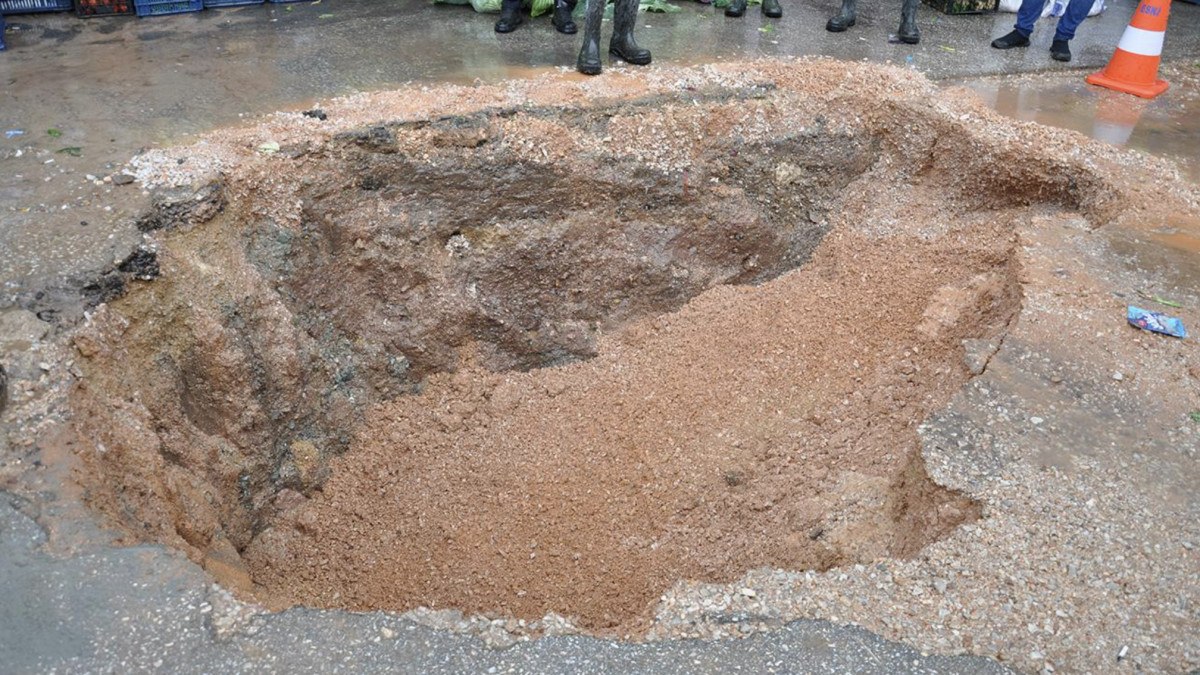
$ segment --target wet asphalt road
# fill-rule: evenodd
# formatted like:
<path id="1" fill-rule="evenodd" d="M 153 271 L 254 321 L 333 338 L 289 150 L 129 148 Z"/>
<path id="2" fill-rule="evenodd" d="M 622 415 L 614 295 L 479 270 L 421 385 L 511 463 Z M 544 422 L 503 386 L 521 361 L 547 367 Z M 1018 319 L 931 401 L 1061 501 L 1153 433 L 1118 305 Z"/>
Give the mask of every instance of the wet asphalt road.
<path id="1" fill-rule="evenodd" d="M 205 574 L 179 554 L 156 546 L 104 549 L 59 560 L 37 551 L 47 536 L 37 524 L 14 508 L 14 499 L 0 491 L 0 635 L 0 662 L 4 673 L 88 672 L 227 673 L 527 673 L 534 675 L 561 673 L 1008 673 L 994 661 L 973 657 L 923 657 L 911 648 L 884 640 L 865 630 L 815 621 L 798 621 L 770 633 L 738 640 L 665 642 L 632 644 L 575 636 L 545 638 L 501 650 L 489 649 L 473 637 L 438 631 L 382 613 L 352 613 L 302 609 L 263 615 L 222 630 L 220 605 Z"/>
<path id="2" fill-rule="evenodd" d="M 68 15 L 10 16 L 9 51 L 0 55 L 0 129 L 28 129 L 29 136 L 0 141 L 0 308 L 26 302 L 44 288 L 70 289 L 132 248 L 140 237 L 123 215 L 92 212 L 86 204 L 64 212 L 83 173 L 102 175 L 141 147 L 177 141 L 249 115 L 307 106 L 313 99 L 414 81 L 489 81 L 573 62 L 579 41 L 556 35 L 543 18 L 506 37 L 492 33 L 492 19 L 465 8 L 380 0 L 326 1 L 321 4 L 264 5 L 145 20 L 120 18 L 80 21 Z M 928 657 L 859 629 L 807 621 L 744 640 L 626 644 L 581 637 L 555 637 L 496 651 L 469 637 L 441 632 L 382 614 L 300 610 L 256 617 L 225 633 L 214 623 L 213 591 L 206 575 L 176 552 L 154 546 L 114 549 L 99 536 L 64 558 L 39 550 L 47 535 L 0 491 L 0 672 L 464 672 L 595 673 L 640 672 L 923 673 L 1004 672 L 1003 667 L 987 659 Z M 908 64 L 934 77 L 951 78 L 1063 68 L 1047 59 L 1050 29 L 1041 27 L 1030 50 L 1002 53 L 988 49 L 987 42 L 1011 27 L 1012 15 L 947 17 L 922 7 L 923 45 L 912 47 L 887 42 L 897 22 L 897 4 L 863 0 L 858 27 L 842 35 L 827 34 L 822 27 L 836 1 L 785 3 L 785 17 L 776 23 L 751 12 L 743 20 L 729 20 L 710 7 L 684 3 L 684 13 L 643 16 L 638 36 L 660 63 L 690 63 L 761 56 L 814 54 Z M 1107 14 L 1082 26 L 1071 67 L 1096 68 L 1106 62 L 1135 3 L 1117 0 Z M 1200 7 L 1175 2 L 1165 57 L 1194 60 L 1200 53 Z M 49 174 L 42 155 L 16 150 L 48 146 L 43 127 L 63 130 L 63 143 L 84 147 L 83 157 L 52 156 L 66 175 Z"/>
<path id="3" fill-rule="evenodd" d="M 118 17 L 78 20 L 71 13 L 10 16 L 9 51 L 0 56 L 0 130 L 22 130 L 24 135 L 0 139 L 0 307 L 70 304 L 73 289 L 128 253 L 140 238 L 127 217 L 136 209 L 136 190 L 127 190 L 131 207 L 125 212 L 94 209 L 96 188 L 83 177 L 109 175 L 140 148 L 185 141 L 192 135 L 280 109 L 302 109 L 317 99 L 415 81 L 491 81 L 573 64 L 581 37 L 558 35 L 545 16 L 529 21 L 514 33 L 499 36 L 492 30 L 495 15 L 477 14 L 467 6 L 434 5 L 422 0 L 326 0 L 322 3 L 264 4 L 145 19 Z M 638 39 L 653 50 L 656 64 L 687 64 L 761 57 L 821 54 L 845 59 L 909 65 L 937 79 L 1072 68 L 1095 69 L 1106 63 L 1135 6 L 1134 0 L 1114 0 L 1106 13 L 1085 22 L 1072 45 L 1076 60 L 1066 66 L 1048 59 L 1053 20 L 1041 21 L 1029 49 L 1002 52 L 989 48 L 989 40 L 1010 30 L 1014 14 L 947 16 L 923 5 L 918 14 L 924 41 L 916 46 L 889 43 L 888 35 L 898 27 L 898 1 L 862 0 L 857 25 L 844 34 L 828 33 L 823 27 L 840 0 L 785 0 L 783 19 L 766 19 L 753 7 L 743 19 L 730 19 L 711 6 L 680 0 L 678 14 L 640 14 Z M 1164 54 L 1169 61 L 1200 58 L 1200 6 L 1175 2 Z M 79 148 L 80 158 L 58 152 L 65 147 Z M 61 137 L 47 137 L 49 128 L 63 132 Z"/>

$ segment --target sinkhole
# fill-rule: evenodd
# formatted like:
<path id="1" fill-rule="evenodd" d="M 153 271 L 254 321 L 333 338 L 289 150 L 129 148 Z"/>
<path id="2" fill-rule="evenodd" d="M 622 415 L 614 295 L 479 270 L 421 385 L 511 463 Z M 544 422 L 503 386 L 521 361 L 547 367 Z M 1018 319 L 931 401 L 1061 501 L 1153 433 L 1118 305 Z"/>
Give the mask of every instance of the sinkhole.
<path id="1" fill-rule="evenodd" d="M 916 428 L 969 380 L 963 341 L 999 341 L 1021 305 L 1013 225 L 1028 209 L 1074 206 L 1083 182 L 1038 167 L 987 174 L 1001 153 L 920 96 L 817 96 L 801 88 L 755 84 L 554 106 L 480 109 L 341 130 L 256 157 L 184 200 L 163 200 L 141 220 L 157 247 L 92 286 L 106 303 L 75 336 L 85 376 L 71 396 L 88 503 L 132 540 L 177 546 L 232 589 L 269 606 L 404 610 L 422 606 L 529 619 L 555 612 L 596 633 L 626 633 L 650 621 L 659 596 L 679 579 L 728 582 L 757 567 L 811 571 L 914 554 L 980 514 L 979 504 L 929 479 Z"/>

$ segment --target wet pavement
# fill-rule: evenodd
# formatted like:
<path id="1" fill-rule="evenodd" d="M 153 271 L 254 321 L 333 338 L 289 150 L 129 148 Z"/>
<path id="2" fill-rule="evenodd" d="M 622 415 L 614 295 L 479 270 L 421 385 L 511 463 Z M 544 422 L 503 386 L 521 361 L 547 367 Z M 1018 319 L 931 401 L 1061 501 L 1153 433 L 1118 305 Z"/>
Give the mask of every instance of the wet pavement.
<path id="1" fill-rule="evenodd" d="M 496 15 L 479 15 L 468 7 L 374 0 L 339 3 L 266 4 L 147 19 L 120 17 L 80 20 L 69 14 L 9 16 L 8 50 L 0 58 L 0 130 L 24 132 L 0 142 L 0 308 L 15 305 L 42 312 L 79 314 L 77 288 L 125 257 L 141 238 L 129 218 L 141 208 L 139 190 L 102 182 L 141 148 L 185 141 L 196 134 L 277 110 L 301 109 L 322 98 L 416 81 L 493 81 L 573 65 L 580 38 L 556 34 L 545 17 L 530 21 L 513 34 L 499 36 L 491 29 Z M 841 3 L 823 0 L 815 3 L 786 3 L 783 20 L 769 20 L 753 9 L 739 21 L 707 5 L 681 2 L 678 14 L 640 14 L 639 39 L 654 51 L 656 63 L 678 64 L 821 54 L 844 59 L 906 64 L 937 79 L 958 79 L 1042 71 L 1079 73 L 1048 59 L 1052 20 L 1041 21 L 1030 49 L 999 52 L 987 43 L 1010 29 L 1014 14 L 947 16 L 925 6 L 918 13 L 924 41 L 916 47 L 888 42 L 898 23 L 898 3 L 868 1 L 861 4 L 857 26 L 842 35 L 825 32 L 824 23 Z M 1106 64 L 1136 2 L 1117 0 L 1104 14 L 1086 21 L 1074 42 L 1072 68 L 1095 69 Z M 1175 2 L 1163 58 L 1184 63 L 1200 59 L 1200 6 Z M 1075 84 L 1040 97 L 1074 100 L 1089 88 Z M 1169 133 L 1160 147 L 1196 150 Z M 115 189 L 130 208 L 104 208 Z M 1088 127 L 1086 111 L 1064 112 Z M 1178 98 L 1172 90 L 1162 100 Z"/>
<path id="2" fill-rule="evenodd" d="M 1173 160 L 1185 177 L 1200 183 L 1200 90 L 1195 86 L 1200 79 L 1200 65 L 1176 64 L 1165 73 L 1176 80 L 1175 90 L 1168 96 L 1147 100 L 1087 85 L 1075 73 L 1047 73 L 1019 78 L 1005 77 L 972 78 L 963 83 L 997 111 L 1014 118 L 1072 130 L 1117 146 L 1126 147 Z"/>
<path id="3" fill-rule="evenodd" d="M 263 5 L 144 20 L 126 18 L 79 20 L 69 15 L 9 16 L 8 50 L 0 58 L 0 310 L 15 304 L 68 318 L 81 286 L 107 265 L 124 258 L 142 238 L 130 219 L 146 199 L 139 188 L 104 182 L 138 149 L 180 142 L 202 132 L 281 109 L 302 109 L 323 98 L 412 81 L 493 81 L 572 64 L 579 40 L 556 35 L 545 18 L 532 21 L 508 37 L 492 32 L 493 17 L 462 7 L 366 0 L 351 3 L 326 0 L 319 4 Z M 301 610 L 247 618 L 222 613 L 221 593 L 183 556 L 160 547 L 90 547 L 81 555 L 59 558 L 37 550 L 48 535 L 15 507 L 28 506 L 0 491 L 0 620 L 0 662 L 8 672 L 81 671 L 262 671 L 677 672 L 682 664 L 694 672 L 995 672 L 1002 668 L 988 660 L 928 657 L 857 628 L 805 621 L 747 640 L 626 645 L 591 638 L 559 637 L 493 652 L 471 637 L 448 634 L 384 615 Z M 1183 174 L 1200 181 L 1200 108 L 1193 79 L 1151 103 L 1111 94 L 1081 84 L 1083 72 L 1106 63 L 1135 3 L 1121 0 L 1081 28 L 1070 69 L 1048 60 L 1049 24 L 1041 24 L 1030 49 L 1002 54 L 986 44 L 1010 28 L 1014 15 L 947 17 L 923 6 L 919 21 L 925 41 L 916 47 L 888 43 L 898 19 L 898 3 L 863 2 L 857 27 L 837 36 L 822 29 L 838 2 L 786 3 L 783 21 L 764 20 L 753 8 L 743 20 L 730 20 L 708 6 L 685 4 L 679 14 L 642 16 L 638 35 L 660 63 L 684 64 L 758 56 L 831 55 L 839 58 L 907 64 L 950 85 L 966 84 L 1003 114 L 1057 126 L 1179 161 Z M 1197 240 L 1166 223 L 1145 237 L 1114 233 L 1113 248 L 1137 267 L 1171 270 L 1179 285 L 1195 287 Z M 1200 56 L 1200 7 L 1175 2 L 1164 57 L 1178 68 L 1193 68 Z M 1050 74 L 1020 80 L 1010 75 L 1042 71 Z M 25 132 L 5 139 L 7 129 Z"/>
<path id="4" fill-rule="evenodd" d="M 275 614 L 245 614 L 179 553 L 156 546 L 119 548 L 61 560 L 37 551 L 47 534 L 15 507 L 20 502 L 0 491 L 0 585 L 6 601 L 0 604 L 0 659 L 5 673 L 85 672 L 428 673 L 766 673 L 1008 673 L 994 661 L 976 657 L 930 657 L 859 628 L 818 621 L 797 621 L 769 634 L 737 640 L 664 642 L 633 645 L 580 636 L 549 637 L 500 650 L 485 647 L 476 637 L 435 630 L 392 615 L 299 609 Z"/>

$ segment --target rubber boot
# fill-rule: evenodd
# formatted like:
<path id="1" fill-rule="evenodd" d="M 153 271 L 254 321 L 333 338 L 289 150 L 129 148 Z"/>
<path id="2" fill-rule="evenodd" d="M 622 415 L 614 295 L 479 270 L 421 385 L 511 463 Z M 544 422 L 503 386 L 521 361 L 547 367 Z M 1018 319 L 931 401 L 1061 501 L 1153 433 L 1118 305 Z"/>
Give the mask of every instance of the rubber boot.
<path id="1" fill-rule="evenodd" d="M 916 22 L 917 4 L 918 0 L 904 0 L 902 8 L 902 19 L 897 34 L 898 39 L 903 43 L 908 44 L 918 44 L 920 40 L 920 32 Z"/>
<path id="2" fill-rule="evenodd" d="M 552 24 L 559 33 L 566 34 L 575 34 L 578 29 L 572 18 L 572 14 L 576 6 L 576 2 L 568 2 L 568 0 L 555 0 L 555 5 L 552 20 Z"/>
<path id="3" fill-rule="evenodd" d="M 850 27 L 854 26 L 856 22 L 856 0 L 843 0 L 843 4 L 839 14 L 828 21 L 826 28 L 828 32 L 844 32 Z"/>
<path id="4" fill-rule="evenodd" d="M 761 10 L 763 15 L 770 18 L 778 18 L 782 17 L 783 13 L 779 0 L 763 0 Z"/>
<path id="5" fill-rule="evenodd" d="M 514 31 L 523 21 L 520 14 L 521 6 L 521 0 L 503 0 L 501 11 L 501 15 L 494 28 L 496 33 L 506 34 Z"/>
<path id="6" fill-rule="evenodd" d="M 732 0 L 730 4 L 724 11 L 725 16 L 737 18 L 743 16 L 747 7 L 747 0 Z"/>
<path id="7" fill-rule="evenodd" d="M 581 73 L 589 75 L 596 75 L 601 73 L 602 69 L 601 54 L 599 45 L 601 26 L 605 4 L 605 0 L 586 0 L 584 34 L 584 41 L 577 60 L 577 70 Z"/>
<path id="8" fill-rule="evenodd" d="M 634 38 L 634 30 L 636 23 L 639 0 L 615 0 L 613 32 L 610 42 L 610 53 L 633 65 L 647 65 L 651 63 L 651 52 L 646 49 L 639 47 Z"/>

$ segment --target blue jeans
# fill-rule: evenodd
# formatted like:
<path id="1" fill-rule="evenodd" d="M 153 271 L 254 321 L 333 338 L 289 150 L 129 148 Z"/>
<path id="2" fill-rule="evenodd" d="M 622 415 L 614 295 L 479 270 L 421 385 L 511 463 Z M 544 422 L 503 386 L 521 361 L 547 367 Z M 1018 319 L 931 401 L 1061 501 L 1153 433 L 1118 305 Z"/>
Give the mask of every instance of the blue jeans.
<path id="1" fill-rule="evenodd" d="M 1069 0 L 1065 14 L 1058 21 L 1055 37 L 1056 40 L 1069 40 L 1074 38 L 1076 29 L 1086 17 L 1093 4 L 1094 0 Z M 1023 0 L 1017 15 L 1015 30 L 1026 37 L 1030 36 L 1033 31 L 1035 22 L 1039 19 L 1045 4 L 1044 0 Z"/>

